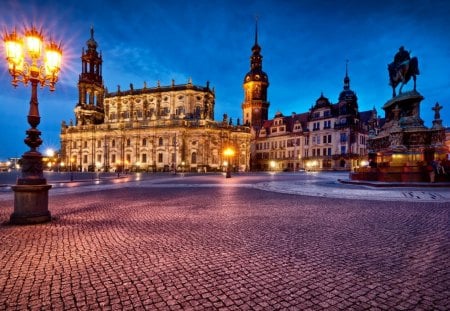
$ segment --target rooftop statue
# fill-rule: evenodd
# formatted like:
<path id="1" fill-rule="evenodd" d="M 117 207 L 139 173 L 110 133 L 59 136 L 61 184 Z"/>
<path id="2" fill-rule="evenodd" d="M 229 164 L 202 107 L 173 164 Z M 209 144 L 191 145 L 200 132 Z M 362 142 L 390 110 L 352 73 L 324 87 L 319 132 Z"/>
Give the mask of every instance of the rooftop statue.
<path id="1" fill-rule="evenodd" d="M 434 118 L 435 120 L 439 120 L 440 118 L 440 110 L 444 107 L 438 104 L 440 103 L 436 102 L 435 106 L 431 109 L 434 111 L 435 111 Z"/>
<path id="2" fill-rule="evenodd" d="M 406 51 L 402 45 L 396 54 L 395 54 L 393 62 L 388 65 L 388 69 L 390 81 L 393 91 L 393 97 L 397 96 L 396 95 L 396 88 L 400 83 L 399 94 L 402 94 L 402 89 L 405 84 L 408 83 L 412 76 L 414 83 L 414 92 L 416 89 L 416 76 L 419 75 L 419 70 L 418 61 L 417 57 L 410 57 L 410 52 Z"/>

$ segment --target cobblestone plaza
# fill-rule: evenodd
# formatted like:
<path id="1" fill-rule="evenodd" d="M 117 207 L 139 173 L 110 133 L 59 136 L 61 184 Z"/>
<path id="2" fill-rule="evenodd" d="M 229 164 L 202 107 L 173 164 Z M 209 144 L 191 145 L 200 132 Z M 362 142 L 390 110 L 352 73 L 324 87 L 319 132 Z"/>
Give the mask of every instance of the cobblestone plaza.
<path id="1" fill-rule="evenodd" d="M 448 188 L 371 189 L 361 186 L 338 184 L 334 175 L 292 174 L 235 175 L 227 180 L 221 175 L 150 175 L 138 181 L 121 179 L 101 185 L 92 184 L 75 187 L 53 185 L 49 198 L 49 206 L 53 219 L 50 223 L 31 226 L 13 226 L 8 223 L 13 204 L 12 193 L 0 192 L 0 310 L 295 310 L 448 310 L 450 302 L 450 196 Z"/>

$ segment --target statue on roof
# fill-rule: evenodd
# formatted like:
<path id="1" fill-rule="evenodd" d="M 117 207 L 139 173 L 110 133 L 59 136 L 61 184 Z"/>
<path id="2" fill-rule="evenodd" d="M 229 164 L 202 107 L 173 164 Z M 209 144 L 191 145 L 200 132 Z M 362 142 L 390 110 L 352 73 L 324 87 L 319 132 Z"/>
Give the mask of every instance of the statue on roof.
<path id="1" fill-rule="evenodd" d="M 418 61 L 417 57 L 410 57 L 410 52 L 405 50 L 403 46 L 401 46 L 396 54 L 395 54 L 393 62 L 388 65 L 388 69 L 390 81 L 393 91 L 393 97 L 397 96 L 396 95 L 396 88 L 400 83 L 399 94 L 401 94 L 403 86 L 408 83 L 411 78 L 413 78 L 414 84 L 414 92 L 416 89 L 416 77 L 419 73 Z"/>
<path id="2" fill-rule="evenodd" d="M 435 106 L 431 109 L 435 112 L 434 117 L 435 120 L 439 120 L 441 118 L 440 115 L 440 110 L 444 107 L 438 104 L 440 103 L 436 102 Z"/>

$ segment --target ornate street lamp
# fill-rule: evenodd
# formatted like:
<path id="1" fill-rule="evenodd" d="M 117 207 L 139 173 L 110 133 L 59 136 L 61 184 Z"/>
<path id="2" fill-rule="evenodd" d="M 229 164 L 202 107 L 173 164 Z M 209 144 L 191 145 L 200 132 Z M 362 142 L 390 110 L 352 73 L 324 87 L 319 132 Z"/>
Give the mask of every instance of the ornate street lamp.
<path id="1" fill-rule="evenodd" d="M 40 122 L 40 117 L 38 108 L 37 89 L 39 83 L 41 87 L 49 86 L 50 91 L 54 91 L 61 65 L 62 53 L 61 47 L 51 40 L 45 44 L 42 31 L 37 31 L 35 26 L 25 30 L 24 35 L 20 36 L 15 30 L 3 37 L 9 72 L 12 77 L 12 83 L 15 88 L 21 82 L 26 86 L 30 81 L 32 90 L 29 111 L 27 119 L 31 128 L 26 131 L 27 136 L 24 141 L 31 149 L 22 155 L 22 173 L 16 184 L 12 188 L 15 193 L 14 200 L 14 211 L 10 218 L 11 223 L 18 224 L 32 224 L 50 221 L 51 217 L 48 207 L 48 191 L 51 187 L 43 176 L 42 154 L 37 149 L 42 144 L 41 133 L 37 128 Z"/>
<path id="2" fill-rule="evenodd" d="M 224 156 L 227 157 L 227 165 L 226 174 L 226 178 L 231 178 L 231 159 L 234 155 L 234 150 L 232 148 L 228 147 L 228 148 L 224 150 Z"/>

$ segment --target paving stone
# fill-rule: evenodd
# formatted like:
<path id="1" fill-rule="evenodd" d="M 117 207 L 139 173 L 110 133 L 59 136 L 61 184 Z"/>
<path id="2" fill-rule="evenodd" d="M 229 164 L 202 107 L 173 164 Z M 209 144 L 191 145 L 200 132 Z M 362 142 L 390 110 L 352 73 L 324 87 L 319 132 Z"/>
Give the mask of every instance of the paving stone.
<path id="1" fill-rule="evenodd" d="M 54 220 L 50 223 L 32 226 L 13 226 L 6 223 L 12 211 L 12 199 L 0 202 L 0 310 L 38 309 L 169 310 L 202 310 L 206 309 L 243 310 L 308 310 L 360 310 L 364 309 L 383 310 L 399 309 L 446 310 L 450 304 L 450 225 L 450 207 L 444 202 L 397 202 L 327 198 L 277 193 L 242 187 L 196 187 L 176 186 L 160 188 L 143 184 L 136 187 L 125 186 L 117 189 L 50 196 L 50 208 Z"/>

